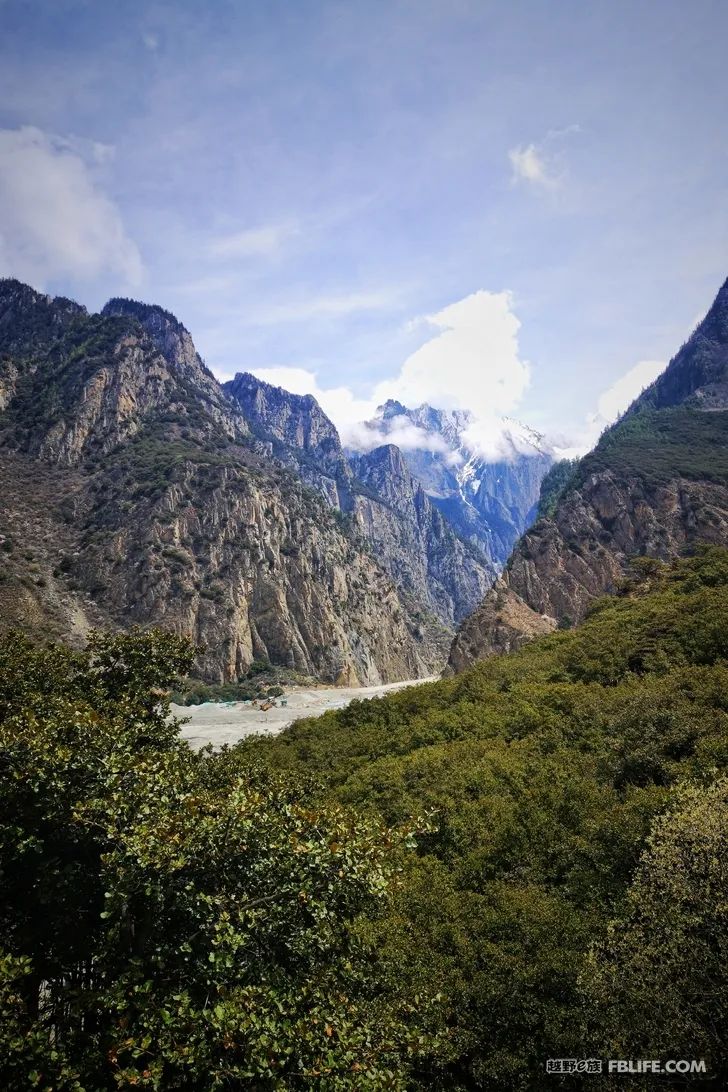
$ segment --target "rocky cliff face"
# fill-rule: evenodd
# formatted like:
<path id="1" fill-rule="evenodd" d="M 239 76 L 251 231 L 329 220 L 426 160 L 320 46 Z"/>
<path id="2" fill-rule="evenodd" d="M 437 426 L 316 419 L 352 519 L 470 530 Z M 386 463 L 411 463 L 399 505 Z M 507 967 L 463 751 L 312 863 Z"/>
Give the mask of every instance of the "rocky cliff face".
<path id="1" fill-rule="evenodd" d="M 344 512 L 351 511 L 353 477 L 351 469 L 343 453 L 337 429 L 311 395 L 300 396 L 263 382 L 249 373 L 239 373 L 234 379 L 224 384 L 223 388 L 232 402 L 240 408 L 264 450 L 295 470 L 307 485 L 321 494 L 330 506 Z"/>
<path id="2" fill-rule="evenodd" d="M 468 433 L 475 421 L 469 412 L 438 410 L 426 404 L 411 410 L 392 399 L 383 405 L 369 426 L 374 434 L 388 436 L 395 442 L 398 435 L 415 429 L 421 438 L 418 447 L 412 437 L 403 452 L 411 474 L 461 537 L 469 541 L 499 570 L 505 562 L 517 538 L 531 523 L 535 515 L 541 481 L 553 462 L 553 454 L 542 436 L 516 421 L 503 420 L 505 456 L 488 462 L 476 449 Z"/>
<path id="3" fill-rule="evenodd" d="M 421 605 L 396 586 L 354 532 L 254 437 L 244 416 L 203 365 L 186 330 L 168 312 L 129 301 L 112 301 L 101 315 L 90 315 L 69 301 L 49 299 L 14 281 L 0 282 L 0 456 L 3 484 L 0 512 L 0 615 L 3 625 L 20 624 L 39 632 L 81 640 L 90 625 L 160 624 L 191 635 L 201 647 L 197 669 L 209 679 L 224 680 L 243 673 L 253 658 L 265 658 L 341 684 L 373 683 L 429 674 L 440 665 L 446 631 L 422 617 Z"/>
<path id="4" fill-rule="evenodd" d="M 6 443 L 44 460 L 68 466 L 78 465 L 93 455 L 107 454 L 139 433 L 147 424 L 165 415 L 197 441 L 216 429 L 222 441 L 232 442 L 244 440 L 250 432 L 242 416 L 234 413 L 214 377 L 204 368 L 184 328 L 177 324 L 181 336 L 161 332 L 159 320 L 167 313 L 126 300 L 126 308 L 95 316 L 64 299 L 59 303 L 11 280 L 0 282 L 0 392 Z M 150 330 L 132 314 L 134 305 L 141 311 Z"/>
<path id="5" fill-rule="evenodd" d="M 351 460 L 357 482 L 367 487 L 367 492 L 355 491 L 353 497 L 353 517 L 358 528 L 397 584 L 426 605 L 438 619 L 451 627 L 471 612 L 492 582 L 495 571 L 482 555 L 455 534 L 447 521 L 429 499 L 421 485 L 412 477 L 400 450 L 395 445 L 384 445 Z"/>
<path id="6" fill-rule="evenodd" d="M 501 578 L 478 609 L 465 622 L 452 645 L 449 668 L 458 672 L 476 659 L 514 647 L 559 625 L 578 624 L 597 597 L 617 590 L 632 557 L 645 555 L 667 560 L 701 542 L 728 544 L 728 285 L 726 281 L 708 315 L 658 380 L 634 402 L 624 419 L 605 434 L 595 450 L 581 461 L 557 502 L 553 516 L 539 521 L 520 539 Z"/>
<path id="7" fill-rule="evenodd" d="M 496 571 L 478 551 L 459 538 L 410 473 L 402 454 L 395 445 L 383 445 L 364 455 L 344 456 L 337 430 L 311 396 L 297 396 L 242 373 L 224 387 L 229 395 L 239 403 L 257 436 L 270 442 L 279 459 L 295 467 L 304 481 L 320 493 L 330 505 L 345 514 L 394 582 L 444 625 L 451 628 L 473 609 L 491 583 Z"/>

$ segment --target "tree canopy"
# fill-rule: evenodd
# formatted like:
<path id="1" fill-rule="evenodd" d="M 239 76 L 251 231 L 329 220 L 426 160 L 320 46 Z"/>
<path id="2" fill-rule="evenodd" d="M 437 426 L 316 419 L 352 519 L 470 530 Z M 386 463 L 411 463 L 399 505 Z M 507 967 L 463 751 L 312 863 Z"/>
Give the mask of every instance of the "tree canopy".
<path id="1" fill-rule="evenodd" d="M 188 645 L 158 632 L 94 636 L 85 652 L 36 647 L 16 633 L 0 642 L 0 1083 L 9 1089 L 295 1089 L 533 1090 L 561 1087 L 561 1078 L 544 1072 L 547 1058 L 616 1057 L 706 1058 L 708 1088 L 728 1082 L 726 1008 L 728 773 L 728 550 L 709 547 L 669 565 L 650 558 L 636 560 L 618 595 L 596 601 L 586 622 L 449 678 L 297 723 L 276 738 L 256 738 L 216 754 L 189 750 L 169 713 L 169 689 L 190 666 Z"/>
<path id="2" fill-rule="evenodd" d="M 615 970 L 598 991 L 582 975 L 612 923 L 632 914 L 628 893 L 653 826 L 685 786 L 708 784 L 728 766 L 728 551 L 715 547 L 668 565 L 651 558 L 637 559 L 619 594 L 596 601 L 586 622 L 572 631 L 561 631 L 509 655 L 494 657 L 453 678 L 414 688 L 296 724 L 278 737 L 241 744 L 240 753 L 253 752 L 275 769 L 318 775 L 322 799 L 341 801 L 395 824 L 411 814 L 433 813 L 431 832 L 419 840 L 417 854 L 408 859 L 391 911 L 373 927 L 381 950 L 397 967 L 403 993 L 422 987 L 444 994 L 450 1053 L 439 1057 L 442 1088 L 527 1090 L 561 1086 L 544 1072 L 545 1059 L 592 1057 L 595 1043 L 662 1044 L 661 1057 L 699 1057 L 709 1041 L 713 1082 L 727 1077 L 728 1038 L 715 990 L 700 1003 L 700 970 L 690 981 L 690 940 L 681 963 L 673 960 L 664 974 L 678 979 L 669 1007 L 649 1006 L 661 975 L 645 976 L 641 1001 L 644 1020 L 621 1038 L 608 1029 L 630 1024 L 636 993 L 623 1012 L 606 1003 L 622 966 L 639 967 L 639 931 L 632 925 L 622 948 L 611 957 Z M 717 975 L 723 925 L 715 908 L 728 897 L 724 864 L 695 891 L 694 919 L 706 974 Z M 671 925 L 679 939 L 680 920 Z"/>
<path id="3" fill-rule="evenodd" d="M 35 647 L 17 633 L 0 640 L 0 839 L 2 950 L 0 957 L 0 1084 L 6 1089 L 162 1089 L 403 1087 L 405 1073 L 426 1042 L 414 1001 L 399 1005 L 389 988 L 384 968 L 357 923 L 364 912 L 374 921 L 388 890 L 396 845 L 403 840 L 375 818 L 358 817 L 335 803 L 313 805 L 306 787 L 252 763 L 230 762 L 227 754 L 195 753 L 178 739 L 178 726 L 169 715 L 167 688 L 192 663 L 189 645 L 166 634 L 137 632 L 124 636 L 95 635 L 84 653 Z"/>

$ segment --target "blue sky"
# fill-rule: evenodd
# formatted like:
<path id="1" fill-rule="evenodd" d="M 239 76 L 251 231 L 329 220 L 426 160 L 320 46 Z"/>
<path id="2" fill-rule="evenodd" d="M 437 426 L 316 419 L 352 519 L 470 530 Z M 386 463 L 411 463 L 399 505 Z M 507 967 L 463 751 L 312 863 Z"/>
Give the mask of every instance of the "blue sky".
<path id="1" fill-rule="evenodd" d="M 384 393 L 472 408 L 482 417 L 507 413 L 578 442 L 601 405 L 601 420 L 635 390 L 678 348 L 728 273 L 728 81 L 725 76 L 728 5 L 710 0 L 608 0 L 385 0 L 142 3 L 135 0 L 0 0 L 0 271 L 98 308 L 113 293 L 161 303 L 187 324 L 208 364 L 222 377 L 247 368 L 317 391 L 342 426 L 365 413 Z"/>

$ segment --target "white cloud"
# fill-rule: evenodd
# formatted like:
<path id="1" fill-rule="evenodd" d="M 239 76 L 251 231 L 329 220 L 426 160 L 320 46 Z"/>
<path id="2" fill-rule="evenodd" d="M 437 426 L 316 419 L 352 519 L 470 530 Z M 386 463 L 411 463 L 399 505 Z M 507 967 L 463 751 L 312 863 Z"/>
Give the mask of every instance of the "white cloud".
<path id="1" fill-rule="evenodd" d="M 234 232 L 218 237 L 211 242 L 208 249 L 211 257 L 225 259 L 232 259 L 265 256 L 270 256 L 278 252 L 285 241 L 298 233 L 298 227 L 291 222 L 265 225 Z"/>
<path id="2" fill-rule="evenodd" d="M 629 406 L 641 392 L 655 380 L 667 366 L 664 361 L 646 360 L 638 363 L 600 395 L 597 405 L 597 417 L 608 423 L 615 421 L 620 414 L 624 413 Z"/>
<path id="3" fill-rule="evenodd" d="M 57 138 L 31 126 L 15 130 L 0 130 L 0 275 L 16 276 L 42 287 L 48 279 L 64 276 L 86 281 L 105 273 L 119 274 L 129 286 L 137 285 L 142 278 L 143 268 L 139 251 L 125 231 L 118 208 L 100 189 L 94 177 L 93 165 L 107 160 L 113 151 L 109 146 L 73 138 Z"/>
<path id="4" fill-rule="evenodd" d="M 426 402 L 443 409 L 469 409 L 477 418 L 490 418 L 509 413 L 518 405 L 530 381 L 530 366 L 520 357 L 517 337 L 520 323 L 513 310 L 513 299 L 509 292 L 492 293 L 480 290 L 426 318 L 427 323 L 439 332 L 411 355 L 404 363 L 398 376 L 377 385 L 373 397 L 380 403 L 391 397 L 411 407 Z"/>
<path id="5" fill-rule="evenodd" d="M 441 451 L 455 463 L 462 460 L 440 436 L 419 427 L 403 415 L 377 419 L 376 408 L 390 398 L 414 409 L 426 402 L 440 410 L 469 411 L 472 419 L 463 427 L 460 419 L 461 435 L 465 448 L 490 462 L 512 459 L 515 454 L 531 455 L 539 451 L 553 450 L 558 457 L 581 457 L 595 445 L 602 431 L 627 409 L 633 400 L 664 370 L 665 362 L 652 360 L 640 361 L 600 394 L 595 411 L 587 416 L 582 427 L 565 436 L 545 438 L 512 418 L 530 385 L 530 366 L 520 355 L 518 341 L 519 321 L 513 310 L 513 298 L 509 292 L 494 293 L 481 290 L 409 325 L 412 330 L 424 324 L 436 333 L 410 356 L 395 375 L 376 384 L 364 397 L 357 397 L 348 386 L 324 387 L 313 370 L 286 366 L 257 369 L 252 373 L 265 381 L 297 394 L 312 394 L 337 426 L 344 444 L 362 452 L 385 443 L 394 443 L 403 450 Z"/>
<path id="6" fill-rule="evenodd" d="M 532 456 L 537 453 L 550 450 L 550 445 L 545 438 L 517 421 L 506 418 L 490 416 L 475 418 L 469 426 L 463 430 L 462 439 L 467 448 L 487 462 L 510 461 L 517 455 Z"/>
<path id="7" fill-rule="evenodd" d="M 557 185 L 557 179 L 550 174 L 544 157 L 534 143 L 524 146 L 519 146 L 509 150 L 508 154 L 512 169 L 512 178 L 514 182 L 522 181 L 546 187 L 552 187 Z"/>
<path id="8" fill-rule="evenodd" d="M 360 442 L 366 435 L 366 427 L 363 423 L 373 415 L 376 409 L 376 402 L 357 398 L 348 387 L 323 388 L 319 386 L 315 373 L 307 369 L 281 366 L 251 370 L 252 374 L 267 383 L 278 386 L 294 394 L 312 394 L 337 427 L 344 443 L 351 446 L 360 447 Z M 375 442 L 366 446 L 377 446 Z"/>
<path id="9" fill-rule="evenodd" d="M 436 452 L 448 452 L 448 446 L 443 438 L 416 425 L 404 416 L 398 416 L 390 419 L 388 429 L 379 441 L 391 443 L 405 451 L 418 450 Z"/>
<path id="10" fill-rule="evenodd" d="M 385 424 L 373 420 L 378 404 L 376 399 L 359 399 L 346 387 L 324 388 L 320 387 L 315 373 L 307 369 L 281 366 L 251 370 L 252 374 L 265 382 L 298 395 L 312 394 L 321 407 L 336 425 L 344 445 L 362 451 L 370 450 L 385 443 L 393 443 L 402 450 L 425 450 L 446 452 L 448 448 L 444 440 L 415 425 L 402 415 L 391 419 Z"/>
<path id="11" fill-rule="evenodd" d="M 468 431 L 470 443 L 485 457 L 495 459 L 511 456 L 516 446 L 502 417 L 516 409 L 530 382 L 529 364 L 520 357 L 517 337 L 520 324 L 514 312 L 511 293 L 478 291 L 422 320 L 437 333 L 405 360 L 398 374 L 377 384 L 366 398 L 357 398 L 348 387 L 322 388 L 314 372 L 304 369 L 280 367 L 254 370 L 257 377 L 298 394 L 312 393 L 339 429 L 344 443 L 364 451 L 387 441 L 405 449 L 448 451 L 446 442 L 402 417 L 391 418 L 385 425 L 371 424 L 377 406 L 392 398 L 413 409 L 426 402 L 440 409 L 469 410 L 474 419 Z M 524 442 L 522 450 L 534 450 Z"/>
<path id="12" fill-rule="evenodd" d="M 588 415 L 584 426 L 568 440 L 564 440 L 557 445 L 557 454 L 563 458 L 573 458 L 585 454 L 594 447 L 604 429 L 615 422 L 628 408 L 631 404 L 662 372 L 666 366 L 665 361 L 646 360 L 639 362 L 617 380 L 599 396 L 596 411 Z"/>
<path id="13" fill-rule="evenodd" d="M 383 444 L 393 444 L 403 451 L 425 451 L 442 453 L 447 456 L 447 461 L 453 465 L 462 461 L 462 457 L 456 452 L 451 452 L 443 437 L 418 426 L 402 414 L 385 420 L 371 420 L 363 424 L 355 424 L 348 429 L 348 444 L 357 450 L 367 451 Z"/>
<path id="14" fill-rule="evenodd" d="M 549 130 L 539 143 L 532 142 L 526 145 L 519 145 L 509 150 L 508 155 L 512 170 L 511 181 L 515 184 L 523 182 L 539 187 L 554 189 L 560 186 L 564 178 L 564 169 L 559 150 L 562 141 L 570 136 L 581 132 L 580 125 L 572 124 L 562 128 Z"/>
<path id="15" fill-rule="evenodd" d="M 266 325 L 287 322 L 304 322 L 317 317 L 335 317 L 362 312 L 388 310 L 396 301 L 396 292 L 379 291 L 357 292 L 338 295 L 321 295 L 268 306 L 256 309 L 250 317 L 251 324 Z"/>

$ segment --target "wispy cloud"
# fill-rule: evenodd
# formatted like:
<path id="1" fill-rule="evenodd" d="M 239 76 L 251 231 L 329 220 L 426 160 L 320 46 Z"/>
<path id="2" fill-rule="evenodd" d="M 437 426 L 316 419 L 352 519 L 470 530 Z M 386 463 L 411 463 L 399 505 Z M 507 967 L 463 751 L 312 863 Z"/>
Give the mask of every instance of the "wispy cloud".
<path id="1" fill-rule="evenodd" d="M 610 423 L 616 420 L 619 415 L 624 412 L 639 394 L 657 378 L 666 367 L 666 361 L 646 360 L 638 363 L 616 381 L 605 391 L 600 396 L 597 405 L 597 415 L 603 422 Z"/>
<path id="2" fill-rule="evenodd" d="M 299 233 L 299 226 L 293 222 L 286 222 L 259 226 L 229 233 L 213 239 L 209 245 L 208 252 L 211 257 L 219 259 L 233 259 L 270 256 L 278 252 L 286 241 Z"/>
<path id="3" fill-rule="evenodd" d="M 187 281 L 179 282 L 174 284 L 174 291 L 197 297 L 212 296 L 219 297 L 233 292 L 240 287 L 240 278 L 237 272 L 231 273 L 215 273 L 205 274 Z"/>
<path id="4" fill-rule="evenodd" d="M 563 183 L 565 171 L 561 157 L 558 151 L 558 145 L 565 137 L 581 131 L 580 126 L 574 124 L 558 129 L 550 130 L 541 141 L 517 146 L 509 150 L 508 155 L 512 171 L 511 179 L 514 184 L 523 183 L 547 189 L 557 188 Z"/>
<path id="5" fill-rule="evenodd" d="M 665 369 L 666 361 L 645 360 L 637 363 L 599 395 L 595 412 L 588 414 L 585 422 L 581 429 L 576 429 L 569 439 L 562 439 L 557 442 L 557 451 L 560 457 L 571 458 L 583 455 L 594 447 L 605 428 L 612 424 L 628 409 L 631 404 Z"/>
<path id="6" fill-rule="evenodd" d="M 303 322 L 324 317 L 339 317 L 362 312 L 387 311 L 398 303 L 399 294 L 397 290 L 375 290 L 335 294 L 322 294 L 282 303 L 265 305 L 257 309 L 250 319 L 253 324 L 263 325 L 283 323 Z"/>

